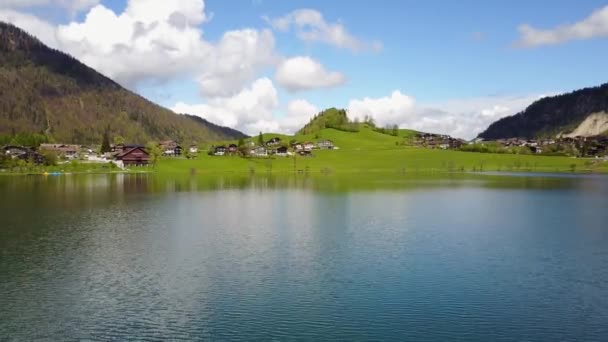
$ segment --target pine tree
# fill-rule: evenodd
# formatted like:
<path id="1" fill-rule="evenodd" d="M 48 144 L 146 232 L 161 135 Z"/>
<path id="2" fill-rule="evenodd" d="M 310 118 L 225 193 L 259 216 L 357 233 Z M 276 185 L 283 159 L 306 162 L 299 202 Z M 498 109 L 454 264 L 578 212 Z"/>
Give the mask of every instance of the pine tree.
<path id="1" fill-rule="evenodd" d="M 102 153 L 111 152 L 110 139 L 109 127 L 107 127 L 103 135 L 103 137 L 101 147 L 101 153 Z"/>
<path id="2" fill-rule="evenodd" d="M 262 132 L 260 132 L 258 138 L 258 144 L 259 146 L 263 146 L 264 145 L 264 141 Z"/>

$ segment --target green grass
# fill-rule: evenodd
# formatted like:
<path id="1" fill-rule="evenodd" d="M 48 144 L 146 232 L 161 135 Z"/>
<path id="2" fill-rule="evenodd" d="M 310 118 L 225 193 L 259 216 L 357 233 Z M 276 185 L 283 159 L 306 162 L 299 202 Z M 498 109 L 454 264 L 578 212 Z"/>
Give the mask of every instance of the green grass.
<path id="1" fill-rule="evenodd" d="M 493 154 L 437 150 L 414 147 L 408 147 L 401 145 L 403 141 L 412 137 L 415 131 L 401 130 L 398 137 L 376 132 L 364 127 L 360 132 L 353 133 L 330 129 L 324 129 L 314 135 L 299 135 L 292 137 L 276 134 L 264 134 L 265 140 L 278 136 L 287 141 L 294 139 L 299 141 L 327 139 L 332 139 L 339 150 L 313 151 L 314 157 L 295 157 L 245 158 L 225 156 L 221 157 L 202 155 L 193 160 L 177 159 L 163 159 L 155 166 L 155 171 L 162 174 L 254 173 L 290 173 L 297 172 L 351 174 L 376 172 L 383 173 L 415 173 L 488 171 L 528 172 L 608 172 L 608 163 L 589 159 L 581 159 L 566 157 L 552 157 L 531 155 Z M 253 141 L 257 141 L 257 137 L 252 137 Z"/>

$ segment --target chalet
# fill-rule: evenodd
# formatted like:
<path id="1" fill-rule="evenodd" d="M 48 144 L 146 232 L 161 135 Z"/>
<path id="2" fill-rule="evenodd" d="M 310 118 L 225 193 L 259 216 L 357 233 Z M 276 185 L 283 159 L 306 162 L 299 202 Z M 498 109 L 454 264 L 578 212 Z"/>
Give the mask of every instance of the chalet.
<path id="1" fill-rule="evenodd" d="M 189 148 L 189 153 L 194 154 L 198 153 L 198 147 L 195 145 L 191 145 Z"/>
<path id="2" fill-rule="evenodd" d="M 29 150 L 24 153 L 20 154 L 16 156 L 17 159 L 24 160 L 39 165 L 44 163 L 45 161 L 45 157 L 38 153 L 32 150 Z"/>
<path id="3" fill-rule="evenodd" d="M 111 148 L 111 152 L 115 154 L 116 155 L 121 154 L 125 149 L 125 145 L 121 143 L 122 144 L 111 145 L 110 148 Z"/>
<path id="4" fill-rule="evenodd" d="M 4 150 L 5 155 L 10 156 L 14 158 L 22 154 L 27 153 L 32 150 L 26 147 L 14 145 L 8 145 L 3 147 L 3 152 Z"/>
<path id="5" fill-rule="evenodd" d="M 280 144 L 281 143 L 281 139 L 279 137 L 275 137 L 266 142 L 267 147 L 268 146 L 276 146 Z"/>
<path id="6" fill-rule="evenodd" d="M 53 152 L 59 156 L 68 159 L 76 159 L 81 149 L 80 145 L 60 144 L 40 144 L 40 150 L 50 151 Z"/>
<path id="7" fill-rule="evenodd" d="M 314 143 L 310 142 L 305 142 L 303 145 L 305 151 L 312 151 L 315 146 Z"/>
<path id="8" fill-rule="evenodd" d="M 334 145 L 332 141 L 327 139 L 325 140 L 321 140 L 317 142 L 317 145 L 319 149 L 334 149 Z"/>
<path id="9" fill-rule="evenodd" d="M 214 147 L 213 151 L 213 155 L 216 156 L 223 156 L 225 155 L 227 150 L 225 146 L 221 145 L 223 146 L 220 146 Z"/>
<path id="10" fill-rule="evenodd" d="M 255 148 L 251 151 L 251 153 L 252 155 L 260 157 L 264 157 L 268 156 L 268 150 L 263 146 L 259 146 Z"/>
<path id="11" fill-rule="evenodd" d="M 287 156 L 289 155 L 288 148 L 285 146 L 281 146 L 277 148 L 276 147 L 274 155 L 275 153 L 278 156 Z"/>
<path id="12" fill-rule="evenodd" d="M 150 157 L 148 153 L 143 146 L 135 145 L 129 145 L 125 147 L 124 151 L 116 156 L 116 160 L 121 161 L 124 166 L 143 166 L 148 165 L 150 161 Z"/>
<path id="13" fill-rule="evenodd" d="M 292 144 L 293 149 L 297 152 L 298 151 L 304 150 L 304 144 L 296 142 Z"/>
<path id="14" fill-rule="evenodd" d="M 466 142 L 464 140 L 460 139 L 455 139 L 451 138 L 450 140 L 449 138 L 449 148 L 454 149 L 458 149 L 462 147 Z"/>
<path id="15" fill-rule="evenodd" d="M 228 153 L 232 154 L 236 154 L 238 151 L 238 146 L 235 144 L 230 144 L 227 149 Z"/>
<path id="16" fill-rule="evenodd" d="M 166 141 L 162 141 L 158 144 L 161 150 L 163 155 L 168 156 L 180 156 L 182 153 L 182 148 L 177 142 L 169 140 Z"/>

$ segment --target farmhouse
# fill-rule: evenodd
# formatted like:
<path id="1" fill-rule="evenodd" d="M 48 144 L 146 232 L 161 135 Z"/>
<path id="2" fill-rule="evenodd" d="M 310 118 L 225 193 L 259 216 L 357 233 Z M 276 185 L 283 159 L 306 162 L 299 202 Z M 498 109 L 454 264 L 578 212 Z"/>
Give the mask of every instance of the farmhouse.
<path id="1" fill-rule="evenodd" d="M 226 151 L 227 150 L 225 146 L 221 145 L 223 146 L 220 146 L 214 147 L 213 151 L 213 155 L 216 156 L 221 156 L 225 155 Z"/>
<path id="2" fill-rule="evenodd" d="M 165 141 L 162 141 L 158 144 L 164 156 L 180 156 L 182 153 L 182 148 L 177 142 L 169 140 Z"/>
<path id="3" fill-rule="evenodd" d="M 122 161 L 123 165 L 127 166 L 131 165 L 132 166 L 143 166 L 148 165 L 150 161 L 150 157 L 148 153 L 143 146 L 135 145 L 126 146 L 123 152 L 116 156 L 117 161 Z"/>
<path id="4" fill-rule="evenodd" d="M 271 146 L 275 146 L 280 144 L 281 143 L 281 139 L 279 137 L 275 137 L 266 142 L 266 145 L 270 147 Z"/>
<path id="5" fill-rule="evenodd" d="M 251 153 L 252 155 L 260 157 L 264 157 L 268 156 L 268 150 L 263 146 L 259 146 L 255 148 L 251 151 Z"/>
<path id="6" fill-rule="evenodd" d="M 80 145 L 60 144 L 40 144 L 40 150 L 44 150 L 53 152 L 59 156 L 68 159 L 76 159 L 81 149 Z"/>
<path id="7" fill-rule="evenodd" d="M 274 152 L 277 156 L 283 156 L 281 157 L 287 156 L 289 155 L 288 148 L 285 146 L 281 146 L 277 148 L 276 148 Z"/>
<path id="8" fill-rule="evenodd" d="M 321 140 L 317 142 L 317 145 L 319 149 L 334 149 L 334 145 L 332 141 L 330 140 L 324 139 L 326 140 Z"/>
<path id="9" fill-rule="evenodd" d="M 191 145 L 189 148 L 189 153 L 195 154 L 198 153 L 198 147 L 195 145 Z"/>
<path id="10" fill-rule="evenodd" d="M 304 150 L 307 151 L 312 151 L 315 146 L 314 143 L 310 142 L 305 142 L 303 145 Z"/>
<path id="11" fill-rule="evenodd" d="M 16 157 L 20 155 L 28 152 L 32 150 L 26 147 L 14 145 L 8 145 L 3 147 L 3 150 L 6 156 Z"/>
<path id="12" fill-rule="evenodd" d="M 36 152 L 32 149 L 23 146 L 11 145 L 3 146 L 3 150 L 6 155 L 14 159 L 18 159 L 32 162 L 36 164 L 40 164 L 44 163 L 45 159 L 42 155 Z"/>
<path id="13" fill-rule="evenodd" d="M 228 153 L 232 154 L 236 154 L 238 151 L 238 146 L 235 144 L 230 144 L 228 147 Z"/>

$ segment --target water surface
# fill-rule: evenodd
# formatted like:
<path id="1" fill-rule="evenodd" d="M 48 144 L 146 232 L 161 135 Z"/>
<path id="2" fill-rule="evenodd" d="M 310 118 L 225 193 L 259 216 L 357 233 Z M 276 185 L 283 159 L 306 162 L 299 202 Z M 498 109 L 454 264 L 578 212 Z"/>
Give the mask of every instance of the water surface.
<path id="1" fill-rule="evenodd" d="M 477 175 L 420 177 L 403 175 L 288 177 L 208 177 L 165 179 L 149 175 L 88 175 L 51 177 L 0 177 L 0 340 L 153 340 L 332 340 L 503 341 L 608 340 L 608 178 L 600 176 L 572 177 Z"/>

